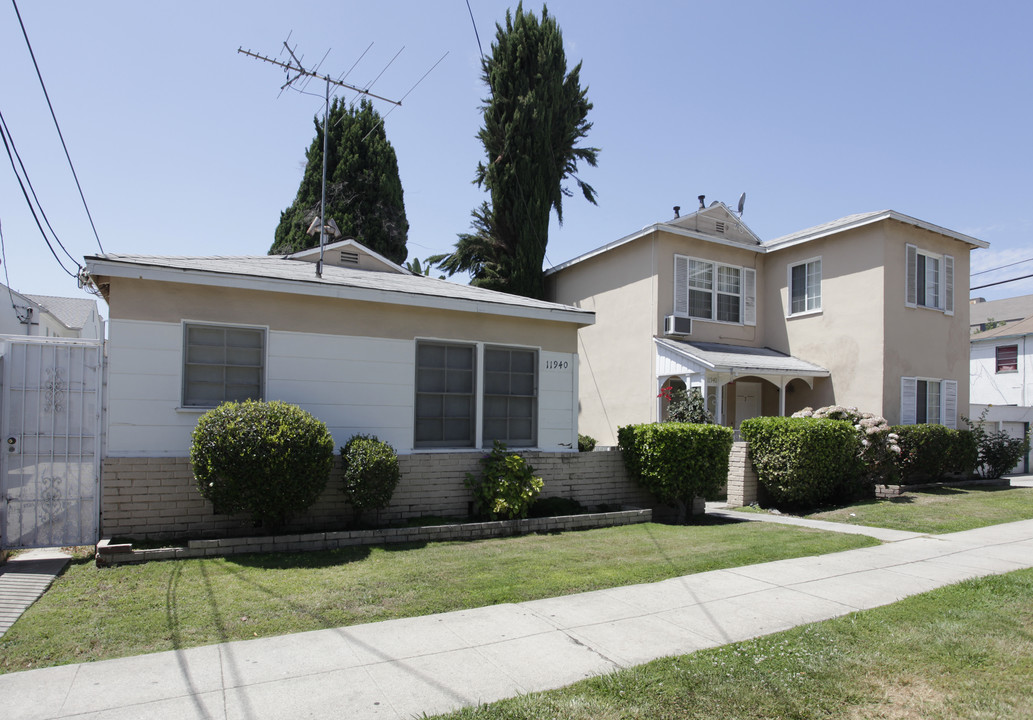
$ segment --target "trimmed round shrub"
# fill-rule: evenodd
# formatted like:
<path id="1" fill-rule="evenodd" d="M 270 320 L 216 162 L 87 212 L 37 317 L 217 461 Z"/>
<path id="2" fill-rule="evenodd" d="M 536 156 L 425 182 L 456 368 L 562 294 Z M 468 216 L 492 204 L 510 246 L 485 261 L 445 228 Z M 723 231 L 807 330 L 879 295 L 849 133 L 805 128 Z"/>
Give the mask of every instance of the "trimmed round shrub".
<path id="1" fill-rule="evenodd" d="M 579 434 L 578 439 L 578 448 L 579 452 L 589 452 L 593 451 L 597 444 L 597 440 L 589 435 Z"/>
<path id="2" fill-rule="evenodd" d="M 356 510 L 356 522 L 360 515 L 367 510 L 379 510 L 388 506 L 400 478 L 400 473 L 397 455 L 391 445 L 373 436 L 357 434 L 350 438 L 341 451 L 343 470 L 344 493 L 348 503 Z"/>
<path id="3" fill-rule="evenodd" d="M 280 401 L 248 401 L 225 403 L 201 415 L 192 435 L 191 462 L 197 487 L 202 496 L 212 503 L 218 514 L 248 514 L 255 522 L 270 528 L 280 527 L 291 517 L 303 512 L 315 502 L 326 487 L 333 464 L 333 440 L 325 424 L 297 406 Z"/>
<path id="4" fill-rule="evenodd" d="M 977 442 L 971 431 L 953 429 L 937 424 L 895 425 L 892 430 L 898 435 L 901 451 L 897 460 L 901 481 L 906 484 L 927 481 L 939 481 L 950 475 L 969 475 L 975 468 L 978 449 Z"/>
<path id="5" fill-rule="evenodd" d="M 694 497 L 714 498 L 727 480 L 730 454 L 733 440 L 733 429 L 716 425 L 666 422 L 625 426 L 618 428 L 618 444 L 630 477 L 664 503 L 678 507 L 678 522 L 685 522 Z"/>
<path id="6" fill-rule="evenodd" d="M 859 436 L 851 421 L 813 418 L 757 417 L 743 421 L 740 427 L 741 437 L 749 443 L 751 459 L 760 482 L 775 505 L 795 509 L 813 508 L 852 492 L 864 470 Z"/>
<path id="7" fill-rule="evenodd" d="M 534 476 L 534 469 L 520 454 L 508 453 L 505 445 L 496 439 L 492 451 L 482 459 L 483 472 L 481 478 L 467 472 L 466 484 L 473 494 L 474 502 L 478 512 L 492 519 L 503 519 L 524 518 L 544 485 L 542 478 Z"/>

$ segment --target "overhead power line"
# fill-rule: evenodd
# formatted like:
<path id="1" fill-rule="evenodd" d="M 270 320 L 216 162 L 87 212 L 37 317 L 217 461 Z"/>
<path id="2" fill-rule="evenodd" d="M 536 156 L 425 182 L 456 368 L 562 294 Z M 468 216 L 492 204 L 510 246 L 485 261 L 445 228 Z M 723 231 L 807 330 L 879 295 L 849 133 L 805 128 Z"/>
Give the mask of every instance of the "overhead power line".
<path id="1" fill-rule="evenodd" d="M 994 286 L 1018 281 L 1026 279 L 1033 278 L 1033 274 L 1023 276 L 1009 279 L 986 284 L 978 286 L 974 286 L 969 289 L 971 290 L 976 290 Z"/>
<path id="2" fill-rule="evenodd" d="M 970 277 L 975 277 L 973 276 L 984 274 L 998 270 L 1022 264 L 1033 261 L 1033 258 L 1029 258 L 1024 260 L 1019 261 L 977 272 L 970 273 Z"/>
<path id="3" fill-rule="evenodd" d="M 19 12 L 16 0 L 11 0 L 17 17 L 38 78 L 49 108 L 67 160 L 80 195 L 82 202 L 101 253 L 105 253 L 76 172 L 60 127 L 39 67 L 37 62 L 23 22 Z"/>

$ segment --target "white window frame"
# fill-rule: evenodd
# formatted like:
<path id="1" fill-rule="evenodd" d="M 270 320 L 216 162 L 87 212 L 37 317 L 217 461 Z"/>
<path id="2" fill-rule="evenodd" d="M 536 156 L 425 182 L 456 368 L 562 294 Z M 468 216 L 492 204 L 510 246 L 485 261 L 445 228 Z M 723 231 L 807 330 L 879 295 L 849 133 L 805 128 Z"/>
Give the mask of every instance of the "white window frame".
<path id="1" fill-rule="evenodd" d="M 821 290 L 822 274 L 822 256 L 816 256 L 787 266 L 787 286 L 788 290 L 787 307 L 787 317 L 795 317 L 812 314 L 816 314 L 822 312 L 822 294 Z M 794 288 L 793 270 L 799 267 L 804 267 L 804 310 L 793 311 Z M 810 291 L 814 275 L 816 275 L 816 292 L 812 295 Z M 812 274 L 811 265 L 817 265 L 816 272 Z"/>
<path id="2" fill-rule="evenodd" d="M 209 328 L 223 330 L 238 330 L 258 332 L 261 336 L 261 341 L 258 388 L 258 397 L 252 399 L 261 400 L 265 398 L 267 390 L 266 385 L 267 380 L 269 332 L 268 327 L 236 324 L 203 322 L 184 320 L 182 326 L 181 383 L 180 408 L 191 410 L 204 410 L 213 408 L 226 401 L 236 399 L 224 397 L 220 402 L 209 404 L 188 403 L 188 365 L 195 364 L 213 366 L 221 365 L 217 363 L 191 363 L 189 356 L 189 333 L 191 328 Z M 229 363 L 220 363 L 225 368 L 234 366 Z M 224 378 L 223 385 L 227 385 Z"/>
<path id="3" fill-rule="evenodd" d="M 541 348 L 537 347 L 433 338 L 416 338 L 414 344 L 414 376 L 413 396 L 414 402 L 412 411 L 413 425 L 412 434 L 413 448 L 421 451 L 482 449 L 490 446 L 485 439 L 484 427 L 485 421 L 485 399 L 487 395 L 485 376 L 486 369 L 485 350 L 521 351 L 534 353 L 534 394 L 532 400 L 532 434 L 530 443 L 507 443 L 507 447 L 528 449 L 538 447 L 541 429 Z M 419 393 L 419 347 L 420 343 L 429 345 L 450 346 L 469 348 L 474 350 L 474 368 L 473 413 L 471 419 L 473 426 L 473 443 L 450 444 L 446 441 L 425 441 L 416 439 L 416 397 Z"/>
<path id="4" fill-rule="evenodd" d="M 729 325 L 747 326 L 756 326 L 756 270 L 700 258 L 675 254 L 673 279 L 674 285 L 673 315 Z M 718 319 L 718 296 L 738 297 L 738 321 L 722 320 Z M 690 294 L 692 291 L 710 293 L 710 315 L 706 316 L 690 313 Z M 690 268 L 692 263 L 706 264 L 710 279 L 709 287 L 692 287 Z M 738 293 L 725 292 L 718 289 L 721 269 L 735 271 L 738 275 Z"/>
<path id="5" fill-rule="evenodd" d="M 934 253 L 920 248 L 912 244 L 905 244 L 905 251 L 905 306 L 915 308 L 922 308 L 942 312 L 947 315 L 954 315 L 954 259 L 952 255 Z M 919 264 L 919 257 L 925 258 L 926 277 L 923 283 L 925 290 L 924 297 L 919 298 L 919 280 L 918 276 Z M 930 275 L 929 260 L 934 260 L 937 264 L 936 289 L 934 294 L 930 294 Z"/>
<path id="6" fill-rule="evenodd" d="M 938 414 L 937 422 L 930 423 L 928 405 L 926 411 L 926 421 L 922 424 L 941 424 L 949 428 L 956 429 L 957 423 L 958 381 L 923 377 L 901 377 L 901 401 L 900 418 L 901 424 L 908 425 L 919 424 L 917 411 L 918 383 L 925 383 L 927 390 L 926 397 L 928 402 L 929 394 L 927 389 L 934 383 L 938 394 L 938 401 L 935 407 Z"/>

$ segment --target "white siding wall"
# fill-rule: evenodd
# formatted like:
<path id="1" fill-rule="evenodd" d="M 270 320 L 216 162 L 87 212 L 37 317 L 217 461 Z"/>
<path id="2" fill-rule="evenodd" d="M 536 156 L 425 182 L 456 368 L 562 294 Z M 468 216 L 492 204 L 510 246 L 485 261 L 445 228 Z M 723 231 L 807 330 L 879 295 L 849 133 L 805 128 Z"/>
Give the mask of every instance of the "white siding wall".
<path id="1" fill-rule="evenodd" d="M 326 423 L 339 448 L 355 433 L 370 433 L 393 445 L 399 453 L 412 452 L 415 369 L 415 341 L 269 331 L 267 341 L 266 374 L 266 399 L 294 402 Z M 189 453 L 190 435 L 201 411 L 180 409 L 183 331 L 182 324 L 121 320 L 110 321 L 108 351 L 108 426 L 107 455 L 114 457 L 186 457 Z M 539 447 L 544 450 L 576 450 L 577 355 L 540 352 Z"/>
<path id="2" fill-rule="evenodd" d="M 1023 337 L 998 339 L 972 343 L 970 354 L 970 401 L 973 405 L 980 404 L 1028 406 L 1033 405 L 1033 336 L 1028 335 Z M 1018 372 L 1004 373 L 996 373 L 996 346 L 1018 345 Z"/>

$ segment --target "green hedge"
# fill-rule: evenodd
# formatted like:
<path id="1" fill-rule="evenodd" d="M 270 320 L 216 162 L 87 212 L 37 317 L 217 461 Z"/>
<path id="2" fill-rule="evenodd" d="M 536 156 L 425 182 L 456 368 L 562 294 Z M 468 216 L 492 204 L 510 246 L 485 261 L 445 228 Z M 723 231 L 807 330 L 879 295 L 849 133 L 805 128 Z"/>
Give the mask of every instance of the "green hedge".
<path id="1" fill-rule="evenodd" d="M 197 487 L 202 496 L 211 501 L 217 513 L 249 515 L 254 521 L 272 530 L 313 505 L 325 488 L 333 465 L 333 439 L 325 424 L 300 408 L 281 401 L 267 402 L 249 400 L 239 403 L 225 403 L 201 415 L 192 434 L 191 461 Z"/>
<path id="2" fill-rule="evenodd" d="M 775 505 L 797 508 L 811 508 L 837 499 L 855 496 L 863 472 L 860 438 L 852 423 L 843 420 L 777 417 L 757 417 L 742 421 L 740 434 L 749 444 L 751 458 L 760 482 Z"/>
<path id="3" fill-rule="evenodd" d="M 370 435 L 358 434 L 352 436 L 341 450 L 343 477 L 343 490 L 348 503 L 354 508 L 356 526 L 363 512 L 367 510 L 380 510 L 388 506 L 400 478 L 400 470 L 397 455 L 390 444 Z"/>
<path id="4" fill-rule="evenodd" d="M 901 452 L 896 460 L 902 484 L 941 480 L 950 475 L 970 475 L 976 467 L 978 455 L 977 439 L 970 430 L 954 430 L 938 424 L 894 425 L 893 430 L 898 436 Z"/>
<path id="5" fill-rule="evenodd" d="M 679 510 L 679 520 L 683 522 L 694 497 L 713 498 L 727 481 L 729 458 L 733 436 L 732 428 L 714 425 L 668 422 L 625 426 L 618 429 L 618 444 L 627 469 L 632 479 L 651 492 L 662 502 L 675 505 Z"/>

